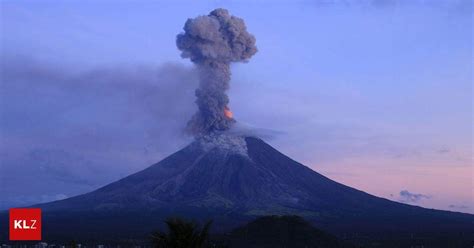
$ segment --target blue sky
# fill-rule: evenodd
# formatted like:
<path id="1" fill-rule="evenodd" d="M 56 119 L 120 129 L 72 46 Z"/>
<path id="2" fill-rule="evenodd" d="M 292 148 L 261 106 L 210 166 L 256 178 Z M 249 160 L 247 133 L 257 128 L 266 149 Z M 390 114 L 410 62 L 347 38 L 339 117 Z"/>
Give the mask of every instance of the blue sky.
<path id="1" fill-rule="evenodd" d="M 196 82 L 191 62 L 181 59 L 174 40 L 188 18 L 207 13 L 218 6 L 245 20 L 249 31 L 255 35 L 259 51 L 248 63 L 232 65 L 233 76 L 229 93 L 235 118 L 241 123 L 275 131 L 266 141 L 296 160 L 333 179 L 382 197 L 427 207 L 474 213 L 472 146 L 472 1 L 375 1 L 198 1 L 1 1 L 1 58 L 0 125 L 1 137 L 0 200 L 2 208 L 62 198 L 86 192 L 146 167 L 190 142 L 190 138 L 182 134 L 181 129 L 195 110 L 193 92 Z"/>

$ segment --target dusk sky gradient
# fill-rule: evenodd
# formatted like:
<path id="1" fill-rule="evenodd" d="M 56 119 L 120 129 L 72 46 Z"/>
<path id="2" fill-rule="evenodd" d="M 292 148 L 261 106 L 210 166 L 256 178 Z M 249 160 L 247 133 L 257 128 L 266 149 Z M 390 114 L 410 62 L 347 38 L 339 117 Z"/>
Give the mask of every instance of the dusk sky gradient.
<path id="1" fill-rule="evenodd" d="M 473 101 L 472 0 L 438 1 L 362 1 L 352 1 L 136 1 L 1 1 L 0 169 L 0 209 L 60 199 L 87 192 L 147 167 L 188 144 L 192 139 L 181 132 L 196 109 L 194 92 L 198 82 L 191 61 L 181 58 L 174 40 L 188 18 L 203 15 L 218 7 L 227 8 L 231 13 L 244 19 L 248 29 L 257 39 L 258 52 L 247 64 L 233 64 L 230 94 L 230 106 L 240 126 L 252 127 L 272 146 L 299 162 L 334 180 L 384 198 L 431 208 L 474 213 L 474 184 L 472 114 Z"/>

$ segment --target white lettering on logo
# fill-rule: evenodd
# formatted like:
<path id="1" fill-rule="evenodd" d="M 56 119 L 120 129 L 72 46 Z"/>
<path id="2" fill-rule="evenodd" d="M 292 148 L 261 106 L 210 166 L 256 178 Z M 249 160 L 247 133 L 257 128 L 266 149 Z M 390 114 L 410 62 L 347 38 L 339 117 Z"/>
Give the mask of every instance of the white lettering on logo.
<path id="1" fill-rule="evenodd" d="M 31 220 L 32 223 L 30 227 L 32 228 L 30 229 L 36 229 L 35 223 L 36 225 L 36 220 Z"/>
<path id="2" fill-rule="evenodd" d="M 14 220 L 14 229 L 22 229 L 20 223 L 23 221 L 19 220 Z"/>
<path id="3" fill-rule="evenodd" d="M 27 225 L 27 221 L 25 220 L 14 220 L 14 229 L 37 229 L 35 225 L 36 225 L 37 220 L 29 220 L 31 221 L 31 225 Z"/>

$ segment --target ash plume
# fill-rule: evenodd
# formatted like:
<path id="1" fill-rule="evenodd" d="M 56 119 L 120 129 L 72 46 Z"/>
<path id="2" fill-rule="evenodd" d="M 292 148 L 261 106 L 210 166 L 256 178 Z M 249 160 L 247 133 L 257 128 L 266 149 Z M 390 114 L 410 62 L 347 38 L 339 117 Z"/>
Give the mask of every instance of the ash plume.
<path id="1" fill-rule="evenodd" d="M 214 131 L 223 131 L 228 130 L 235 121 L 228 107 L 229 99 L 226 92 L 229 88 L 229 84 L 231 76 L 230 63 L 235 62 L 245 62 L 257 52 L 254 36 L 247 32 L 245 23 L 242 19 L 231 15 L 226 9 L 214 9 L 209 15 L 195 17 L 197 18 L 187 20 L 184 27 L 184 33 L 178 34 L 176 42 L 178 49 L 182 51 L 181 57 L 188 58 L 197 66 L 199 77 L 199 86 L 195 93 L 197 98 L 196 102 L 198 110 L 187 124 L 187 130 L 196 136 L 208 134 Z"/>

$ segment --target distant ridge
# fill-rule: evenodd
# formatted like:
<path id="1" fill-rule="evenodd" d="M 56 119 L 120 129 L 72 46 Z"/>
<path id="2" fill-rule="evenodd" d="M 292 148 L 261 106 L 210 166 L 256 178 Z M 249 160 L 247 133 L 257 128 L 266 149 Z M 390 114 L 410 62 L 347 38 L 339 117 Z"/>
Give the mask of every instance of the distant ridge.
<path id="1" fill-rule="evenodd" d="M 265 216 L 257 219 L 245 225 L 234 230 L 227 236 L 229 247 L 234 248 L 280 248 L 287 247 L 298 248 L 321 247 L 327 248 L 342 247 L 353 247 L 352 245 L 346 244 L 340 241 L 334 236 L 318 229 L 313 226 L 300 217 L 296 216 Z"/>

